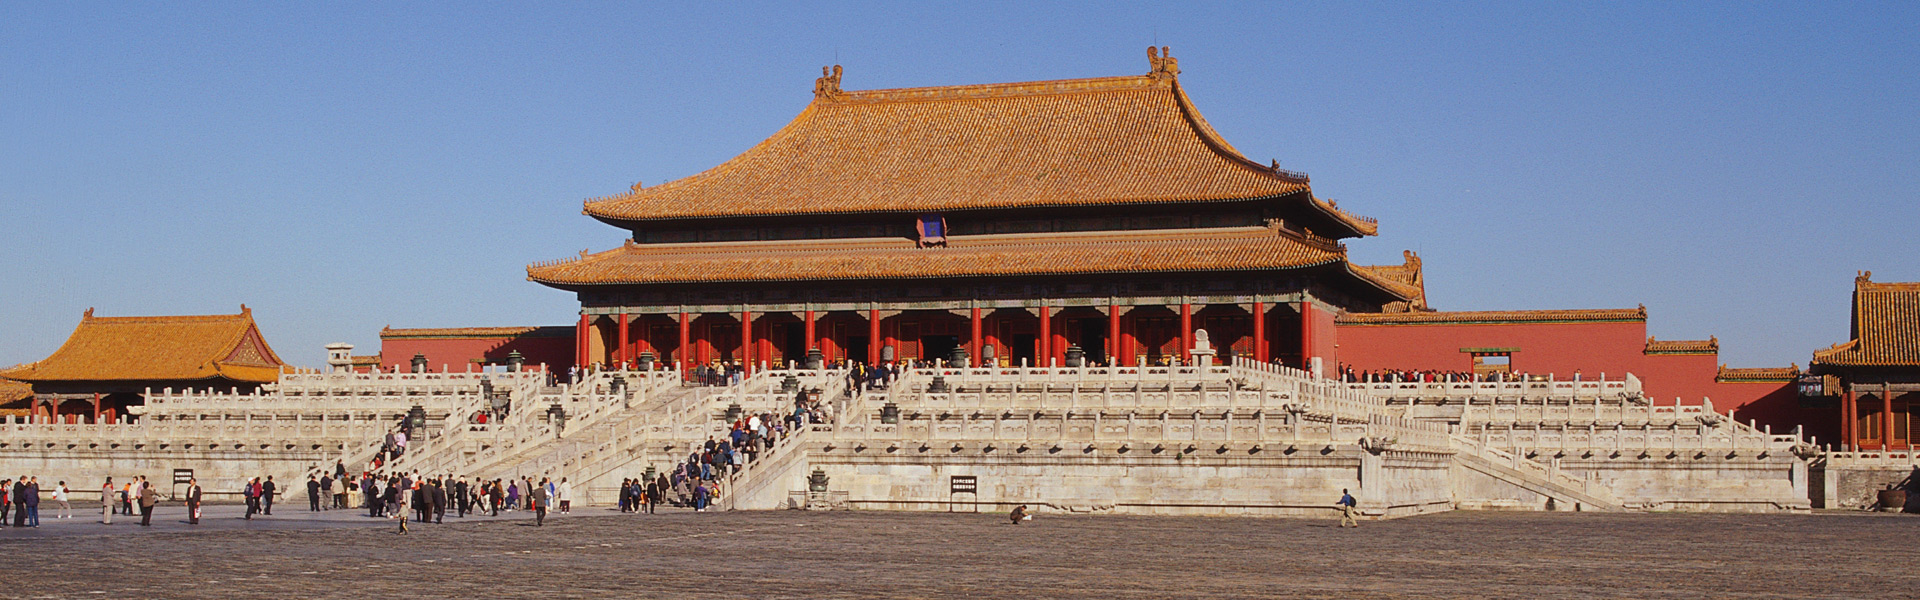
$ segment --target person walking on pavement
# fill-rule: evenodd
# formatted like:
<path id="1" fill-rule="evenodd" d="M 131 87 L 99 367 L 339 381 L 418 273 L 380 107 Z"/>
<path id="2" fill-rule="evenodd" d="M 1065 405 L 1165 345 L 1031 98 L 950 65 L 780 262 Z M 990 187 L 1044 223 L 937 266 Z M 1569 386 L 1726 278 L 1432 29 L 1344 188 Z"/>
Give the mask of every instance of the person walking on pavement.
<path id="1" fill-rule="evenodd" d="M 188 521 L 189 525 L 198 524 L 201 512 L 202 492 L 201 488 L 197 483 L 197 479 L 190 478 L 188 484 L 185 495 L 185 503 L 188 510 Z"/>
<path id="2" fill-rule="evenodd" d="M 273 503 L 274 494 L 276 490 L 276 486 L 272 479 L 272 476 L 268 475 L 264 483 L 261 484 L 261 499 L 263 506 L 263 514 L 270 516 Z"/>
<path id="3" fill-rule="evenodd" d="M 27 476 L 24 475 L 15 480 L 9 494 L 14 514 L 13 526 L 17 528 L 26 526 L 26 508 Z"/>
<path id="4" fill-rule="evenodd" d="M 534 490 L 529 496 L 529 500 L 536 515 L 536 526 L 543 526 L 545 517 L 547 513 L 549 504 L 549 500 L 546 494 L 540 490 Z"/>
<path id="5" fill-rule="evenodd" d="M 38 508 L 40 492 L 40 488 L 36 476 L 29 479 L 27 486 L 25 497 L 26 502 L 25 506 L 28 525 L 36 528 L 39 526 L 38 513 Z"/>
<path id="6" fill-rule="evenodd" d="M 72 514 L 70 501 L 70 491 L 64 481 L 59 481 L 54 493 L 54 499 L 58 506 L 59 510 L 56 518 L 61 519 L 72 519 Z"/>
<path id="7" fill-rule="evenodd" d="M 318 512 L 321 510 L 320 505 L 320 497 L 321 485 L 315 477 L 310 475 L 307 484 L 307 489 L 309 498 L 310 512 Z"/>
<path id="8" fill-rule="evenodd" d="M 158 496 L 157 491 L 154 486 L 149 485 L 143 487 L 140 499 L 140 505 L 142 509 L 142 526 L 150 526 L 150 521 L 155 507 L 158 502 Z"/>
<path id="9" fill-rule="evenodd" d="M 642 500 L 644 511 L 648 514 L 655 514 L 655 508 L 659 501 L 663 491 L 658 478 L 652 478 L 647 480 L 644 490 L 644 496 Z"/>
<path id="10" fill-rule="evenodd" d="M 116 492 L 111 477 L 107 477 L 101 491 L 101 504 L 103 511 L 103 518 L 102 523 L 110 525 L 112 522 L 112 516 L 114 511 L 115 497 Z"/>
<path id="11" fill-rule="evenodd" d="M 1343 489 L 1343 494 L 1337 504 L 1340 508 L 1341 516 L 1339 527 L 1357 527 L 1357 521 L 1355 517 L 1355 509 L 1357 502 L 1351 495 L 1347 489 Z"/>

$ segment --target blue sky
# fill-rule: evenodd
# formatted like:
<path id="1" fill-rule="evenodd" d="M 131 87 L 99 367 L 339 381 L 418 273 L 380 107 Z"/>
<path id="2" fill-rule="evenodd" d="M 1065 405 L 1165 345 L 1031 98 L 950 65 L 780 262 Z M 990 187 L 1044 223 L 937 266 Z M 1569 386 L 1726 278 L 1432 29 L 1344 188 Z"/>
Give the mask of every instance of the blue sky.
<path id="1" fill-rule="evenodd" d="M 825 5 L 710 3 L 684 10 L 640 4 L 0 3 L 0 253 L 0 366 L 51 354 L 89 306 L 104 315 L 216 313 L 249 304 L 277 352 L 294 364 L 319 365 L 325 342 L 348 341 L 371 353 L 380 327 L 570 324 L 577 306 L 568 294 L 524 281 L 525 264 L 618 244 L 623 232 L 580 215 L 580 200 L 687 176 L 722 162 L 772 133 L 805 107 L 821 65 L 845 64 L 847 90 L 1143 74 L 1148 44 L 1172 46 L 1187 90 L 1213 126 L 1252 158 L 1311 173 L 1316 193 L 1382 221 L 1381 236 L 1349 243 L 1357 263 L 1396 263 L 1403 248 L 1422 253 L 1432 304 L 1453 310 L 1648 306 L 1651 333 L 1664 339 L 1720 337 L 1723 361 L 1739 366 L 1804 365 L 1810 351 L 1846 339 L 1852 276 L 1865 268 L 1883 282 L 1920 277 L 1920 3 L 1448 3 L 1064 4 L 960 2 Z"/>

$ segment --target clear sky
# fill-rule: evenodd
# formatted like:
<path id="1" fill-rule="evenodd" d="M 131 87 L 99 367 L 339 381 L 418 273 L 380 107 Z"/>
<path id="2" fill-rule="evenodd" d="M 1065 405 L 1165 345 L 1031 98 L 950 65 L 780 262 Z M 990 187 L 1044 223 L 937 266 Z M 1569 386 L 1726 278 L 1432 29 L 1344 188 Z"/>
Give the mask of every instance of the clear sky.
<path id="1" fill-rule="evenodd" d="M 1663 339 L 1720 338 L 1725 363 L 1779 367 L 1846 338 L 1854 272 L 1871 269 L 1879 281 L 1920 279 L 1920 3 L 1284 3 L 1228 4 L 881 3 L 821 6 L 724 2 L 678 12 L 643 3 L 360 4 L 356 3 L 10 3 L 0 4 L 0 218 L 0 365 L 41 359 L 60 345 L 89 306 L 103 316 L 234 312 L 245 302 L 286 361 L 316 367 L 328 342 L 347 341 L 372 354 L 381 327 L 571 324 L 578 306 L 569 294 L 525 281 L 525 264 L 618 245 L 624 232 L 581 215 L 581 200 L 696 174 L 769 136 L 806 106 L 821 65 L 844 64 L 847 90 L 1145 74 L 1148 44 L 1171 46 L 1189 94 L 1216 129 L 1253 159 L 1311 173 L 1315 192 L 1381 221 L 1381 236 L 1348 243 L 1361 264 L 1397 263 L 1404 248 L 1424 256 L 1431 304 L 1445 310 L 1649 307 L 1651 333 Z"/>

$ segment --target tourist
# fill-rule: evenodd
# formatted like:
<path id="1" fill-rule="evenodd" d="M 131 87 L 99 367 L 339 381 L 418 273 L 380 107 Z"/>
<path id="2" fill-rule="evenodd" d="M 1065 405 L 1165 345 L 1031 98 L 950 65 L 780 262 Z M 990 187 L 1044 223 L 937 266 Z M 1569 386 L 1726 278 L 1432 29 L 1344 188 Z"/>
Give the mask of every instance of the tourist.
<path id="1" fill-rule="evenodd" d="M 103 524 L 111 524 L 113 515 L 115 510 L 115 496 L 116 492 L 111 477 L 107 477 L 101 491 L 101 504 L 103 511 Z"/>
<path id="2" fill-rule="evenodd" d="M 132 505 L 133 495 L 133 482 L 131 481 L 122 486 L 118 492 L 119 510 L 120 514 L 133 515 Z M 134 481 L 137 481 L 137 476 Z"/>
<path id="3" fill-rule="evenodd" d="M 435 524 L 443 524 L 446 511 L 450 500 L 445 480 L 437 479 L 432 481 L 431 490 Z"/>
<path id="4" fill-rule="evenodd" d="M 520 490 L 518 482 L 508 483 L 508 485 L 505 497 L 506 510 L 511 513 L 518 505 L 520 498 Z"/>
<path id="5" fill-rule="evenodd" d="M 150 521 L 155 507 L 158 502 L 158 493 L 154 486 L 148 485 L 143 486 L 139 502 L 142 510 L 141 517 L 141 526 L 150 526 Z"/>
<path id="6" fill-rule="evenodd" d="M 244 519 L 251 520 L 256 513 L 259 512 L 259 487 L 257 478 L 251 478 L 243 484 L 243 489 L 242 491 L 246 507 Z"/>
<path id="7" fill-rule="evenodd" d="M 529 500 L 536 517 L 536 526 L 543 526 L 548 506 L 548 501 L 545 494 L 537 490 L 529 493 Z"/>
<path id="8" fill-rule="evenodd" d="M 570 510 L 572 494 L 572 488 L 566 477 L 563 477 L 558 484 L 555 493 L 559 508 L 560 514 L 570 514 Z"/>
<path id="9" fill-rule="evenodd" d="M 8 516 L 12 510 L 13 500 L 18 497 L 18 493 L 13 492 L 10 484 L 13 480 L 0 480 L 0 526 L 4 526 L 8 525 Z"/>
<path id="10" fill-rule="evenodd" d="M 309 498 L 310 512 L 318 512 L 321 510 L 320 505 L 320 492 L 322 485 L 314 476 L 310 475 L 307 484 L 307 489 Z"/>
<path id="11" fill-rule="evenodd" d="M 54 492 L 54 501 L 57 503 L 58 509 L 57 519 L 72 519 L 71 508 L 69 500 L 70 492 L 64 481 L 59 481 L 58 486 Z"/>
<path id="12" fill-rule="evenodd" d="M 185 502 L 188 512 L 188 524 L 193 525 L 199 523 L 203 493 L 201 488 L 197 483 L 197 479 L 190 478 L 188 484 L 185 495 Z"/>
<path id="13" fill-rule="evenodd" d="M 271 515 L 271 510 L 273 503 L 276 487 L 270 474 L 261 485 L 261 499 L 263 507 L 263 514 L 267 515 Z"/>
<path id="14" fill-rule="evenodd" d="M 24 496 L 25 504 L 25 513 L 28 526 L 39 527 L 38 514 L 38 509 L 40 490 L 37 480 L 37 476 L 29 477 Z"/>
<path id="15" fill-rule="evenodd" d="M 1011 524 L 1018 525 L 1024 521 L 1031 520 L 1031 516 L 1028 512 L 1027 506 L 1023 504 L 1015 507 L 1011 512 L 1010 515 Z"/>
<path id="16" fill-rule="evenodd" d="M 1355 509 L 1357 502 L 1351 495 L 1347 489 L 1343 489 L 1343 494 L 1337 503 L 1340 508 L 1341 516 L 1339 527 L 1357 527 L 1357 521 L 1355 517 Z"/>
<path id="17" fill-rule="evenodd" d="M 642 500 L 647 514 L 655 514 L 656 506 L 660 501 L 666 487 L 666 475 L 660 473 L 654 478 L 647 481 L 644 490 Z"/>
<path id="18" fill-rule="evenodd" d="M 128 488 L 128 496 L 127 501 L 129 504 L 126 514 L 131 516 L 140 514 L 145 511 L 138 511 L 138 505 L 141 494 L 148 485 L 145 476 L 136 476 Z"/>

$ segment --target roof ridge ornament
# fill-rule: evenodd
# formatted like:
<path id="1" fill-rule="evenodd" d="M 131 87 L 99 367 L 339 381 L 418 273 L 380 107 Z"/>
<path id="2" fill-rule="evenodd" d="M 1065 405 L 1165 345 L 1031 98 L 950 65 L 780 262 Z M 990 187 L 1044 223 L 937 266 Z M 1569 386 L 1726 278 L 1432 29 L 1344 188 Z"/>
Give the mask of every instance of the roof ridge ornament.
<path id="1" fill-rule="evenodd" d="M 1153 79 L 1160 80 L 1168 80 L 1176 78 L 1179 72 L 1178 61 L 1171 56 L 1170 47 L 1164 46 L 1157 48 L 1149 45 L 1149 57 L 1151 70 L 1148 76 Z"/>
<path id="2" fill-rule="evenodd" d="M 841 88 L 842 67 L 838 65 L 822 66 L 823 75 L 816 80 L 814 92 L 816 98 L 835 99 L 845 95 Z"/>

